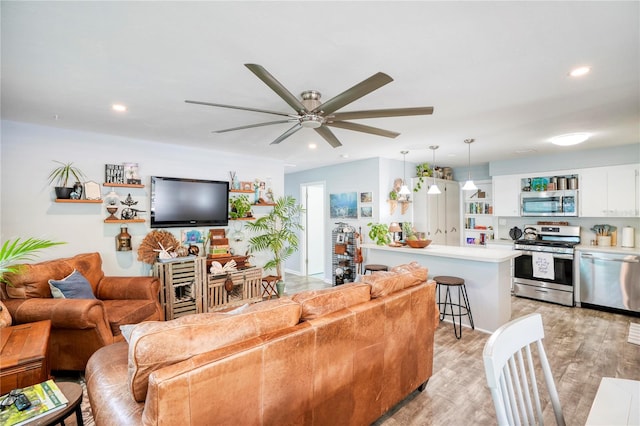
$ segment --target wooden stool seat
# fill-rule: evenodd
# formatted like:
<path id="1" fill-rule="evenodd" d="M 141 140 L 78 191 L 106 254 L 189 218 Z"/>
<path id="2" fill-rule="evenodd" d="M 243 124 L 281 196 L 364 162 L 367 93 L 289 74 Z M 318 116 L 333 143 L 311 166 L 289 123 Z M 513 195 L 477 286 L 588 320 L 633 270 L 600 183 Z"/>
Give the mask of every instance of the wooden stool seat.
<path id="1" fill-rule="evenodd" d="M 267 299 L 271 299 L 272 296 L 277 296 L 276 284 L 281 278 L 280 276 L 270 275 L 262 278 L 262 288 L 263 286 L 262 294 L 262 298 L 267 297 Z"/>
<path id="2" fill-rule="evenodd" d="M 365 266 L 364 270 L 364 274 L 368 273 L 366 272 L 368 271 L 372 273 L 372 272 L 381 271 L 388 271 L 388 267 L 387 265 L 377 264 L 369 264 Z"/>
<path id="3" fill-rule="evenodd" d="M 460 339 L 462 334 L 462 316 L 468 316 L 471 329 L 475 329 L 467 293 L 464 279 L 453 276 L 436 276 L 432 278 L 437 283 L 438 297 L 438 305 L 440 312 L 440 322 L 447 316 L 451 316 L 454 328 L 454 333 L 457 339 Z M 453 287 L 458 289 L 457 303 L 454 303 L 450 290 Z M 441 300 L 440 291 L 443 285 L 446 289 L 444 301 Z M 454 313 L 454 306 L 458 308 L 456 313 Z M 456 326 L 456 317 L 459 323 Z"/>

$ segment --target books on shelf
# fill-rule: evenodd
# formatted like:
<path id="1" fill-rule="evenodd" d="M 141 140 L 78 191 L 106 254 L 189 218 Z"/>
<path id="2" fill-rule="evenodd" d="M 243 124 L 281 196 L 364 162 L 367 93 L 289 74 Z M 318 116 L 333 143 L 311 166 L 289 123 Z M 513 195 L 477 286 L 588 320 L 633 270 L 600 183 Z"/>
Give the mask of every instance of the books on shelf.
<path id="1" fill-rule="evenodd" d="M 0 412 L 0 424 L 6 426 L 19 426 L 27 423 L 61 409 L 67 406 L 68 400 L 53 380 L 49 380 L 44 382 L 23 388 L 22 393 L 31 401 L 31 407 L 19 412 L 14 403 Z M 9 395 L 7 394 L 0 397 L 1 402 Z"/>

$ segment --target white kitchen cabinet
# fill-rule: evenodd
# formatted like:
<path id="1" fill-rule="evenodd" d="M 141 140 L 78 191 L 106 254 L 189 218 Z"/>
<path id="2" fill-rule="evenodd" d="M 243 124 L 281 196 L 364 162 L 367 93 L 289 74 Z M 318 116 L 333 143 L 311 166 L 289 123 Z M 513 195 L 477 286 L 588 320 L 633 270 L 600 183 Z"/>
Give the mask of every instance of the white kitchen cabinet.
<path id="1" fill-rule="evenodd" d="M 493 216 L 520 216 L 520 211 L 521 175 L 505 175 L 503 176 L 496 176 L 492 178 L 493 194 Z"/>
<path id="2" fill-rule="evenodd" d="M 638 193 L 639 188 L 638 179 L 638 165 L 627 165 L 584 169 L 579 171 L 580 205 L 580 217 L 634 217 L 639 215 L 639 205 L 640 197 Z"/>
<path id="3" fill-rule="evenodd" d="M 427 195 L 428 185 L 423 184 L 421 189 L 413 194 L 413 225 L 416 231 L 425 232 L 428 239 L 432 240 L 432 244 L 449 245 L 456 246 L 460 244 L 460 186 L 458 182 L 449 180 L 435 179 L 441 191 L 440 195 Z M 417 178 L 411 184 L 415 188 Z"/>

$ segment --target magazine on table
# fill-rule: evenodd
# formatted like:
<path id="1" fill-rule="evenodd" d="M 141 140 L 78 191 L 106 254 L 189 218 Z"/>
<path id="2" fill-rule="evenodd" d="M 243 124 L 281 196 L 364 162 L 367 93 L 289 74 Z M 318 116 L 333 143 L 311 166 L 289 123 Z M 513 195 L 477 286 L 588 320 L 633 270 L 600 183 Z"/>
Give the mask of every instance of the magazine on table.
<path id="1" fill-rule="evenodd" d="M 28 399 L 31 405 L 22 411 L 17 408 L 15 403 L 5 407 L 0 412 L 0 424 L 8 426 L 19 426 L 66 407 L 69 402 L 57 385 L 52 379 L 44 382 L 30 386 L 21 389 L 21 391 Z M 0 403 L 10 396 L 8 393 L 0 397 Z"/>

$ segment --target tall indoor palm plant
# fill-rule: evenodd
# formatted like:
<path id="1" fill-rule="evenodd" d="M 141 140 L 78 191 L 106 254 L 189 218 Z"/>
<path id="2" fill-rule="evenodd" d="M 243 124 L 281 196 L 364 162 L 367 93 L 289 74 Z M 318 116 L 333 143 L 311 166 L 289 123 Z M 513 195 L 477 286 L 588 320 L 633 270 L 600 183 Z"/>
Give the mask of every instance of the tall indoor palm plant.
<path id="1" fill-rule="evenodd" d="M 245 226 L 248 230 L 253 231 L 256 235 L 249 239 L 249 247 L 251 252 L 268 251 L 272 252 L 273 258 L 264 265 L 264 269 L 275 269 L 277 276 L 283 277 L 281 266 L 283 262 L 298 250 L 299 244 L 298 232 L 304 229 L 300 222 L 300 216 L 304 211 L 301 205 L 296 203 L 296 199 L 290 196 L 286 196 L 278 199 L 268 215 L 259 218 L 254 222 L 250 222 Z"/>
<path id="2" fill-rule="evenodd" d="M 19 273 L 19 266 L 14 263 L 27 260 L 33 260 L 37 252 L 43 249 L 56 245 L 65 244 L 64 242 L 56 242 L 44 239 L 28 238 L 24 240 L 17 239 L 5 241 L 0 249 L 0 282 L 6 282 L 5 273 Z"/>

